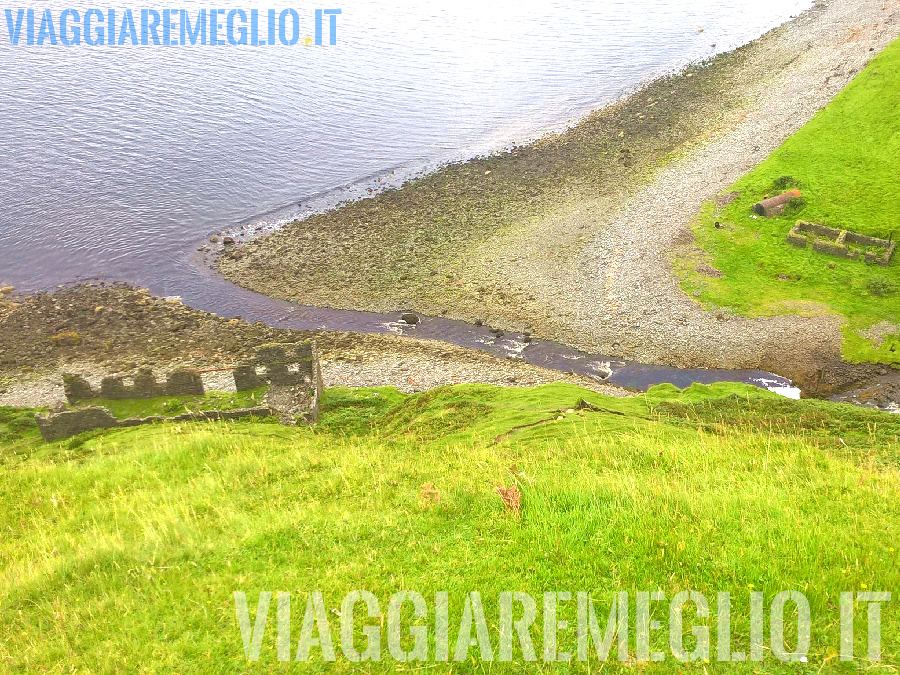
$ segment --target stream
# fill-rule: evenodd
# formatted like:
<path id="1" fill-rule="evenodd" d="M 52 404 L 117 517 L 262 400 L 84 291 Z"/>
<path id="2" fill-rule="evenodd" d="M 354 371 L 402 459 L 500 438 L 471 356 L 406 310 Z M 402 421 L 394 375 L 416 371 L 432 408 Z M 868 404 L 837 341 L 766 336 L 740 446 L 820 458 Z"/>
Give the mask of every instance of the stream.
<path id="1" fill-rule="evenodd" d="M 439 340 L 463 347 L 480 350 L 498 357 L 521 360 L 533 365 L 584 376 L 619 387 L 640 391 L 661 383 L 669 383 L 683 389 L 694 383 L 736 382 L 754 385 L 790 398 L 800 398 L 800 392 L 788 379 L 766 371 L 750 369 L 730 369 L 682 368 L 629 361 L 613 356 L 586 353 L 557 342 L 532 338 L 516 332 L 502 332 L 456 320 L 418 315 L 418 323 L 407 323 L 401 319 L 402 311 L 386 314 L 305 306 L 271 298 L 237 286 L 220 277 L 206 265 L 199 263 L 195 266 L 196 274 L 204 276 L 202 283 L 191 283 L 187 294 L 179 296 L 189 306 L 229 318 L 238 317 L 249 322 L 260 321 L 272 327 L 299 330 L 331 330 L 364 333 L 387 333 L 419 339 Z"/>

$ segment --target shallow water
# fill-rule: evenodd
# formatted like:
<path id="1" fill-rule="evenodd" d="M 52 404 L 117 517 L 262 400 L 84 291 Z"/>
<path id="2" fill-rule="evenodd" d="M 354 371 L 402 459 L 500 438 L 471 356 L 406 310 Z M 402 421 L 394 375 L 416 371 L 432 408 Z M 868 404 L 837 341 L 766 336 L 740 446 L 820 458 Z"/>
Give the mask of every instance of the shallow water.
<path id="1" fill-rule="evenodd" d="M 628 361 L 615 357 L 586 353 L 552 341 L 534 340 L 520 333 L 503 333 L 499 335 L 486 326 L 477 326 L 451 319 L 420 316 L 418 323 L 411 325 L 401 320 L 401 312 L 385 314 L 307 307 L 272 298 L 232 285 L 209 270 L 204 273 L 208 279 L 200 286 L 207 294 L 191 303 L 221 307 L 228 313 L 212 310 L 225 316 L 237 315 L 250 322 L 260 321 L 275 327 L 299 330 L 331 329 L 369 333 L 387 333 L 423 339 L 434 339 L 487 352 L 499 357 L 520 360 L 550 369 L 587 376 L 598 381 L 635 390 L 644 390 L 656 384 L 670 383 L 682 388 L 695 383 L 709 384 L 722 381 L 746 383 L 765 388 L 791 398 L 799 398 L 799 393 L 786 378 L 761 370 L 685 369 Z"/>
<path id="2" fill-rule="evenodd" d="M 26 290 L 95 277 L 130 281 L 163 295 L 181 295 L 192 307 L 259 320 L 291 312 L 296 322 L 337 329 L 386 330 L 390 318 L 284 306 L 232 287 L 195 264 L 194 249 L 210 234 L 241 223 L 272 224 L 309 214 L 449 161 L 490 152 L 562 126 L 654 76 L 744 43 L 809 6 L 809 0 L 659 0 L 639 4 L 622 1 L 582 3 L 459 0 L 442 6 L 350 0 L 341 3 L 336 47 L 12 47 L 0 18 L 0 280 Z M 462 344 L 483 338 L 479 330 L 434 319 L 415 330 Z M 531 345 L 521 353 L 527 358 L 555 360 Z M 312 32 L 313 6 L 299 13 Z M 280 6 L 251 0 L 233 7 Z M 193 10 L 204 5 L 196 0 L 183 0 L 181 6 Z M 40 6 L 61 9 L 70 3 L 52 0 Z M 652 367 L 640 378 L 656 378 Z"/>

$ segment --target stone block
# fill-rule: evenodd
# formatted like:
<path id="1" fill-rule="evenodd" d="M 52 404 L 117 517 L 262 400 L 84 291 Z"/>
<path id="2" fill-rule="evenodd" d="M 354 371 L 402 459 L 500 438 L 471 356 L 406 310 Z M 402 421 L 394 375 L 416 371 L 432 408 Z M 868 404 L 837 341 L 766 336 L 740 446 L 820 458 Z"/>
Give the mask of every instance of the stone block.
<path id="1" fill-rule="evenodd" d="M 151 369 L 147 368 L 141 368 L 131 378 L 133 382 L 129 392 L 129 398 L 138 399 L 143 399 L 159 397 L 165 394 L 164 389 L 157 381 Z"/>
<path id="2" fill-rule="evenodd" d="M 111 400 L 124 400 L 132 397 L 130 390 L 124 383 L 124 377 L 116 377 L 108 376 L 101 379 L 100 392 L 100 397 Z"/>
<path id="3" fill-rule="evenodd" d="M 182 368 L 171 372 L 168 376 L 165 389 L 167 395 L 173 396 L 196 395 L 205 395 L 205 390 L 201 374 L 198 370 L 189 368 Z"/>
<path id="4" fill-rule="evenodd" d="M 106 408 L 98 407 L 90 407 L 79 410 L 67 411 L 45 415 L 36 415 L 36 423 L 45 442 L 51 442 L 71 437 L 91 430 L 113 428 L 119 426 L 119 422 Z"/>
<path id="5" fill-rule="evenodd" d="M 91 386 L 85 378 L 79 375 L 67 374 L 63 374 L 63 383 L 66 399 L 71 403 L 83 400 L 87 400 L 97 398 Z"/>
<path id="6" fill-rule="evenodd" d="M 265 379 L 257 375 L 255 366 L 250 365 L 244 365 L 236 367 L 233 371 L 233 374 L 236 390 L 240 392 L 252 390 L 263 386 L 267 383 Z"/>

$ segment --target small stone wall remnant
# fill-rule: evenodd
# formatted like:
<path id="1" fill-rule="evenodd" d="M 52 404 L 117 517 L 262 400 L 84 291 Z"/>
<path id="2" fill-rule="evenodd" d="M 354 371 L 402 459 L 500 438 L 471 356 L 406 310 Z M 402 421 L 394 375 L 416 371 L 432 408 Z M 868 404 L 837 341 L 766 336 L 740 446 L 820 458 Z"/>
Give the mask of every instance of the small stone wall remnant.
<path id="1" fill-rule="evenodd" d="M 271 416 L 273 412 L 270 408 L 263 406 L 253 408 L 219 411 L 215 410 L 186 413 L 171 417 L 155 416 L 144 418 L 130 418 L 123 420 L 116 419 L 105 407 L 95 406 L 86 408 L 45 415 L 36 415 L 36 423 L 45 442 L 51 442 L 68 438 L 91 430 L 134 427 L 159 422 L 171 422 L 237 419 L 253 416 L 264 417 Z"/>
<path id="2" fill-rule="evenodd" d="M 90 407 L 84 409 L 68 411 L 46 415 L 36 415 L 36 423 L 45 442 L 51 442 L 71 437 L 92 430 L 113 428 L 119 425 L 119 421 L 104 407 Z"/>
<path id="3" fill-rule="evenodd" d="M 249 391 L 263 386 L 266 384 L 265 380 L 257 375 L 255 366 L 249 365 L 237 366 L 233 371 L 234 380 L 237 391 Z"/>
<path id="4" fill-rule="evenodd" d="M 166 395 L 171 396 L 198 395 L 202 395 L 206 394 L 201 374 L 198 370 L 189 368 L 181 368 L 173 371 L 168 375 L 166 386 Z"/>
<path id="5" fill-rule="evenodd" d="M 95 397 L 91 386 L 85 378 L 79 375 L 67 374 L 63 374 L 63 381 L 65 396 L 69 403 L 74 403 L 80 400 L 87 400 Z"/>
<path id="6" fill-rule="evenodd" d="M 148 368 L 141 368 L 131 375 L 111 376 L 104 377 L 101 382 L 99 391 L 94 390 L 86 379 L 81 376 L 68 374 L 63 376 L 65 395 L 70 404 L 90 399 L 101 398 L 112 400 L 146 399 L 167 396 L 202 395 L 206 393 L 199 370 L 187 368 L 180 368 L 169 373 L 165 382 L 158 382 L 152 370 Z"/>
<path id="7" fill-rule="evenodd" d="M 896 242 L 829 227 L 822 225 L 798 220 L 787 236 L 788 242 L 801 248 L 806 248 L 810 240 L 806 233 L 817 235 L 812 244 L 814 250 L 830 255 L 857 260 L 860 256 L 860 251 L 853 246 L 863 246 L 883 248 L 885 252 L 880 255 L 873 251 L 865 251 L 864 256 L 865 261 L 869 263 L 873 262 L 883 266 L 888 265 L 895 251 Z"/>

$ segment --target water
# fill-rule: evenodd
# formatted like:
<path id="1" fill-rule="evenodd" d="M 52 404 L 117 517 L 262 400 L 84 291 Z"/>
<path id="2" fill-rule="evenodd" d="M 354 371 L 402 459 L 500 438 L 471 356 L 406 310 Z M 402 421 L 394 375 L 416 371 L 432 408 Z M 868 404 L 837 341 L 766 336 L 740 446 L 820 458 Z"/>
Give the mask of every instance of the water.
<path id="1" fill-rule="evenodd" d="M 96 277 L 131 281 L 162 295 L 180 295 L 189 305 L 223 314 L 262 319 L 287 310 L 214 277 L 197 264 L 194 253 L 199 241 L 238 222 L 277 222 L 301 216 L 445 162 L 499 149 L 563 126 L 652 77 L 748 41 L 806 8 L 810 0 L 672 0 L 580 3 L 458 0 L 443 6 L 342 0 L 337 47 L 11 47 L 3 18 L 0 22 L 0 280 L 24 289 L 46 288 L 63 282 Z M 363 330 L 373 321 L 387 331 L 385 317 L 371 321 L 362 314 L 291 308 L 296 324 Z M 245 9 L 280 5 L 247 0 L 220 4 Z M 311 34 L 313 6 L 298 9 Z M 52 0 L 40 6 L 61 10 L 69 0 Z M 181 6 L 194 11 L 203 5 L 196 0 L 182 0 Z"/>
<path id="2" fill-rule="evenodd" d="M 622 360 L 616 357 L 586 353 L 552 341 L 534 340 L 524 334 L 494 332 L 491 328 L 438 317 L 420 317 L 418 322 L 409 325 L 401 319 L 401 313 L 384 314 L 306 307 L 271 298 L 234 286 L 218 277 L 212 271 L 206 271 L 207 280 L 203 287 L 213 296 L 219 293 L 229 298 L 229 306 L 240 316 L 249 321 L 261 321 L 273 327 L 301 330 L 331 329 L 371 333 L 390 333 L 414 338 L 442 340 L 458 345 L 487 352 L 502 358 L 521 360 L 534 365 L 588 377 L 600 382 L 641 391 L 656 384 L 669 383 L 683 388 L 695 383 L 709 384 L 722 381 L 746 383 L 765 388 L 790 398 L 799 398 L 800 390 L 792 387 L 790 380 L 765 371 L 750 369 L 734 370 L 697 368 L 685 369 Z"/>

